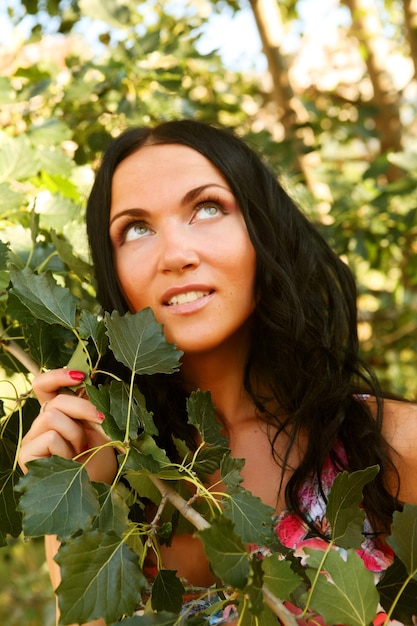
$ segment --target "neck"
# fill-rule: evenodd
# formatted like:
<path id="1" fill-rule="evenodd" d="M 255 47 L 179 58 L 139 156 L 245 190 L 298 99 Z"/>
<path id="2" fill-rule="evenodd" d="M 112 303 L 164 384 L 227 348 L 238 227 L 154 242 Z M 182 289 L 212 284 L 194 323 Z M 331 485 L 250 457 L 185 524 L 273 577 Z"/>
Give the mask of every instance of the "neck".
<path id="1" fill-rule="evenodd" d="M 215 351 L 202 354 L 187 354 L 183 356 L 181 371 L 185 387 L 188 392 L 198 389 L 210 391 L 214 407 L 219 418 L 226 428 L 255 417 L 256 411 L 252 401 L 244 388 L 244 371 L 247 355 L 246 347 L 242 348 L 242 342 L 239 347 L 222 346 Z"/>

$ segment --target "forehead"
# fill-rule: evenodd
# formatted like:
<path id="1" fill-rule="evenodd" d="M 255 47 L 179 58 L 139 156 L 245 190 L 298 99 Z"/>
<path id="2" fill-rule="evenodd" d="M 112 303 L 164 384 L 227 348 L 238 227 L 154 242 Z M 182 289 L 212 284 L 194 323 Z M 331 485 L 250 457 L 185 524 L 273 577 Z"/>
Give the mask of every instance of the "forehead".
<path id="1" fill-rule="evenodd" d="M 138 150 L 131 154 L 118 165 L 113 176 L 113 182 L 116 184 L 118 179 L 128 176 L 132 176 L 145 181 L 149 180 L 149 175 L 153 178 L 163 175 L 168 176 L 172 175 L 177 177 L 181 174 L 190 174 L 190 176 L 211 174 L 224 178 L 221 173 L 212 162 L 199 152 L 190 147 L 176 144 L 153 144 L 143 146 Z"/>

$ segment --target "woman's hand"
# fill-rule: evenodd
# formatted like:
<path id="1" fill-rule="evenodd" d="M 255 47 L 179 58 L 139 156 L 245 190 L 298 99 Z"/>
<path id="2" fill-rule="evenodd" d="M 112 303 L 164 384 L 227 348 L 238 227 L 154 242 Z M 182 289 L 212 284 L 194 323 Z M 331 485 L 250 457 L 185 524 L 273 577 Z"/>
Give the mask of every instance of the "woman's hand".
<path id="1" fill-rule="evenodd" d="M 117 471 L 117 463 L 113 448 L 108 446 L 95 453 L 86 452 L 104 444 L 109 440 L 99 427 L 105 418 L 88 399 L 80 397 L 72 393 L 63 391 L 66 387 L 77 386 L 83 381 L 85 375 L 77 370 L 70 370 L 62 368 L 37 375 L 33 381 L 33 388 L 42 408 L 22 442 L 19 457 L 19 463 L 23 471 L 27 471 L 26 465 L 28 461 L 57 455 L 68 459 L 78 456 L 79 462 L 84 462 L 90 457 L 86 467 L 91 480 L 111 483 Z"/>

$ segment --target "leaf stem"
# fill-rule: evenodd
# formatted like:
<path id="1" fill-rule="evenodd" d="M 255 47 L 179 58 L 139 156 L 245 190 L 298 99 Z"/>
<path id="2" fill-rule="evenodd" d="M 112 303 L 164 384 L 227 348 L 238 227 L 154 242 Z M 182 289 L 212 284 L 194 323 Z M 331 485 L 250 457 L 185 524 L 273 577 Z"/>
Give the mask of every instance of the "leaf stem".
<path id="1" fill-rule="evenodd" d="M 386 618 L 382 626 L 388 626 L 394 611 L 405 589 L 409 583 L 414 578 L 417 573 L 417 569 L 415 569 L 413 573 L 408 575 L 397 594 L 387 613 Z"/>
<path id="2" fill-rule="evenodd" d="M 309 608 L 314 591 L 317 584 L 318 578 L 323 568 L 328 554 L 333 547 L 333 541 L 330 541 L 326 549 L 323 553 L 323 556 L 320 563 L 318 567 L 313 581 L 312 582 L 311 587 L 308 593 L 306 604 L 301 617 L 304 618 Z"/>

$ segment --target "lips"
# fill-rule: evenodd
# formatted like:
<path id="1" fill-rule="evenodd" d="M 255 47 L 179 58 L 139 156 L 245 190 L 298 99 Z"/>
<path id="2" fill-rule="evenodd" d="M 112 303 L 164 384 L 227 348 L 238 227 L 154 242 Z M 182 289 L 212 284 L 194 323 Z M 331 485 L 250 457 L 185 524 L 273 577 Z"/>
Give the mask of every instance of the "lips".
<path id="1" fill-rule="evenodd" d="M 194 302 L 206 296 L 210 295 L 211 291 L 208 290 L 204 291 L 196 290 L 180 293 L 173 295 L 165 304 L 168 306 L 172 306 L 186 304 Z"/>

